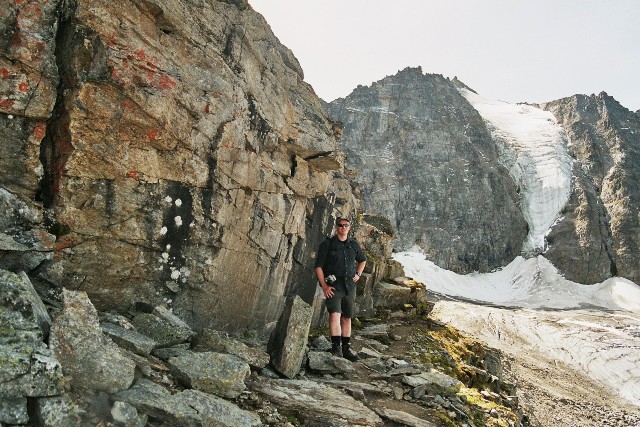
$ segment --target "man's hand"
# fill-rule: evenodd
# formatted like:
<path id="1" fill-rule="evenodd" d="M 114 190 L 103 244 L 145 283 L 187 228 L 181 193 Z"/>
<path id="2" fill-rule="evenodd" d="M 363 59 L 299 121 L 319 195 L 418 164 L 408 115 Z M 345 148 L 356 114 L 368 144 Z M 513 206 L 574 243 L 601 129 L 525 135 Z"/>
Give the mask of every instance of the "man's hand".
<path id="1" fill-rule="evenodd" d="M 325 284 L 322 288 L 325 296 L 325 298 L 332 298 L 334 295 L 335 291 L 335 287 L 330 286 Z"/>

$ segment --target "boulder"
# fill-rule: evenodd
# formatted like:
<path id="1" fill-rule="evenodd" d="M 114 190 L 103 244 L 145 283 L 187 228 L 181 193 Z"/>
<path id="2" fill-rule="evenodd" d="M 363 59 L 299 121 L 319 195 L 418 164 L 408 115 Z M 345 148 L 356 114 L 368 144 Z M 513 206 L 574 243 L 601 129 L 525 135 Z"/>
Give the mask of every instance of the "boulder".
<path id="1" fill-rule="evenodd" d="M 407 375 L 403 377 L 402 382 L 412 387 L 425 386 L 435 393 L 443 393 L 449 396 L 455 395 L 460 390 L 463 385 L 460 381 L 434 369 L 423 372 L 417 375 Z"/>
<path id="2" fill-rule="evenodd" d="M 129 427 L 146 427 L 148 418 L 146 414 L 139 414 L 137 410 L 134 406 L 124 402 L 116 401 L 113 405 L 111 412 L 112 420 L 118 425 L 123 425 Z"/>
<path id="3" fill-rule="evenodd" d="M 241 409 L 236 405 L 228 401 L 197 390 L 185 390 L 177 395 L 185 401 L 199 413 L 202 418 L 204 425 L 208 425 L 224 427 L 254 427 L 263 425 L 260 418 L 257 414 Z"/>
<path id="4" fill-rule="evenodd" d="M 70 379 L 70 384 L 73 389 L 103 391 L 111 393 L 128 388 L 134 380 L 135 363 L 124 356 L 116 344 L 103 334 L 99 322 L 97 312 L 85 292 L 63 290 L 64 307 L 62 313 L 54 321 L 51 333 L 50 344 L 57 359 L 61 361 L 64 374 Z"/>
<path id="5" fill-rule="evenodd" d="M 250 372 L 250 367 L 246 362 L 234 355 L 211 352 L 203 352 L 199 353 L 189 353 L 176 357 L 168 359 L 167 363 L 176 378 L 188 387 L 205 392 L 228 398 L 234 398 L 240 395 L 246 388 L 244 382 Z"/>
<path id="6" fill-rule="evenodd" d="M 153 418 L 161 420 L 167 425 L 171 425 L 191 427 L 202 426 L 201 418 L 197 411 L 177 395 L 173 395 L 163 387 L 149 380 L 143 378 L 137 380 L 135 384 L 129 389 L 117 393 L 113 396 L 117 400 L 131 405 L 139 411 Z"/>
<path id="7" fill-rule="evenodd" d="M 331 353 L 324 351 L 310 351 L 308 354 L 308 366 L 310 370 L 322 374 L 333 374 L 355 372 L 355 369 L 349 360 L 339 357 L 334 357 Z"/>
<path id="8" fill-rule="evenodd" d="M 45 335 L 49 330 L 50 319 L 42 303 L 24 274 L 19 275 L 0 269 L 0 342 L 0 392 L 5 406 L 0 411 L 3 418 L 17 419 L 27 412 L 25 397 L 40 397 L 53 396 L 63 392 L 63 376 L 60 364 L 43 340 Z"/>
<path id="9" fill-rule="evenodd" d="M 313 316 L 313 309 L 299 297 L 288 297 L 285 307 L 271 336 L 268 345 L 268 349 L 271 359 L 271 363 L 277 371 L 289 378 L 293 378 L 300 370 L 305 353 L 311 321 Z"/>
<path id="10" fill-rule="evenodd" d="M 113 340 L 117 344 L 121 347 L 140 355 L 148 356 L 157 345 L 156 341 L 134 330 L 124 328 L 120 326 L 108 323 L 103 323 L 101 326 L 103 332 Z"/>
<path id="11" fill-rule="evenodd" d="M 131 322 L 137 331 L 151 338 L 156 342 L 158 347 L 169 347 L 178 344 L 190 341 L 196 334 L 186 323 L 162 306 L 157 306 L 152 313 L 141 313 L 135 316 Z"/>
<path id="12" fill-rule="evenodd" d="M 293 380 L 263 380 L 259 382 L 250 383 L 250 388 L 268 400 L 275 403 L 282 410 L 295 414 L 297 418 L 303 420 L 303 425 L 324 426 L 382 426 L 383 422 L 378 415 L 359 401 L 347 394 L 334 388 L 311 381 Z"/>
<path id="13" fill-rule="evenodd" d="M 4 396 L 0 401 L 0 424 L 4 423 L 9 424 L 27 424 L 29 421 L 29 417 L 27 407 L 27 397 L 10 397 Z"/>
<path id="14" fill-rule="evenodd" d="M 194 346 L 194 351 L 210 351 L 235 355 L 249 364 L 252 368 L 260 369 L 266 366 L 269 362 L 269 354 L 263 351 L 251 347 L 237 340 L 231 338 L 225 333 L 209 329 L 204 329 L 198 336 Z"/>
<path id="15" fill-rule="evenodd" d="M 386 408 L 382 408 L 375 411 L 380 415 L 380 416 L 393 422 L 398 423 L 404 426 L 413 427 L 437 427 L 437 424 L 431 422 L 417 417 L 403 411 L 392 409 Z"/>
<path id="16" fill-rule="evenodd" d="M 68 395 L 59 396 L 44 398 L 40 398 L 36 400 L 35 411 L 38 421 L 38 425 L 49 427 L 82 427 L 80 415 L 80 408 L 73 402 Z"/>
<path id="17" fill-rule="evenodd" d="M 185 426 L 189 427 L 204 426 L 252 427 L 261 425 L 260 419 L 256 414 L 240 409 L 237 405 L 215 396 L 196 390 L 186 390 L 173 394 L 161 386 L 145 379 L 139 379 L 131 389 L 119 393 L 115 396 L 119 401 L 129 404 L 151 417 L 162 421 L 164 425 Z"/>

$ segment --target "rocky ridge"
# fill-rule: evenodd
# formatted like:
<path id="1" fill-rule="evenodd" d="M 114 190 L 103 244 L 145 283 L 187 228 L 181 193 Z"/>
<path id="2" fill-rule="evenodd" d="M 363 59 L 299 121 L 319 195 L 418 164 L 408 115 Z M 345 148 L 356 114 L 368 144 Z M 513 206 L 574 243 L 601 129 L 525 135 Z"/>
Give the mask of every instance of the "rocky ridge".
<path id="1" fill-rule="evenodd" d="M 255 337 L 241 337 L 210 329 L 196 332 L 163 306 L 123 314 L 97 311 L 84 291 L 64 291 L 61 307 L 49 307 L 50 318 L 26 275 L 1 272 L 3 344 L 0 353 L 0 388 L 3 398 L 0 408 L 0 425 L 68 427 L 90 425 L 113 426 L 283 426 L 306 425 L 331 426 L 451 426 L 519 426 L 528 424 L 518 409 L 514 386 L 501 379 L 500 355 L 456 333 L 453 329 L 426 319 L 430 305 L 425 299 L 424 290 L 404 277 L 375 300 L 381 317 L 362 318 L 353 337 L 361 360 L 353 363 L 326 352 L 330 344 L 322 331 L 305 329 L 285 332 L 284 341 L 296 343 L 285 364 L 273 364 L 282 357 L 276 352 L 267 353 L 267 343 Z M 312 307 L 296 297 L 289 303 L 279 323 L 288 324 Z M 23 338 L 27 333 L 34 338 L 28 342 Z M 284 327 L 273 330 L 277 336 Z M 403 310 L 394 309 L 400 302 Z"/>

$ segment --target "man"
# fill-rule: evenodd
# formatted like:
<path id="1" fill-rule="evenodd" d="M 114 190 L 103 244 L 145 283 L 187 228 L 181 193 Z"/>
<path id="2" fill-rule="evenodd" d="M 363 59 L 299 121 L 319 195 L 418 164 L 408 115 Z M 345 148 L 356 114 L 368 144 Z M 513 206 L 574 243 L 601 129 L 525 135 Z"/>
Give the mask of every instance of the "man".
<path id="1" fill-rule="evenodd" d="M 335 223 L 335 235 L 323 241 L 318 250 L 315 265 L 315 273 L 326 299 L 326 307 L 329 314 L 329 324 L 332 346 L 331 353 L 335 356 L 343 357 L 351 361 L 359 360 L 357 356 L 350 350 L 351 320 L 353 316 L 356 287 L 356 283 L 360 278 L 366 263 L 366 256 L 357 241 L 348 236 L 351 225 L 349 219 L 338 217 Z M 335 275 L 335 281 L 331 282 L 330 277 Z"/>

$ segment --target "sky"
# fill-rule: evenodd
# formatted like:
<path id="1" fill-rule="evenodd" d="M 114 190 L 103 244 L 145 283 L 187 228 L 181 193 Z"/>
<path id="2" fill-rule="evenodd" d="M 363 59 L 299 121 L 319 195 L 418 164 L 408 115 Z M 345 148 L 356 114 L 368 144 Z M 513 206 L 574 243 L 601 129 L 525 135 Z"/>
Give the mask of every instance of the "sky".
<path id="1" fill-rule="evenodd" d="M 424 73 L 441 74 L 446 77 L 456 77 L 483 96 L 509 102 L 545 102 L 577 94 L 597 94 L 604 91 L 632 111 L 640 110 L 640 0 L 346 0 L 249 0 L 252 7 L 264 16 L 281 43 L 291 49 L 303 68 L 306 82 L 312 85 L 318 96 L 327 101 L 346 96 L 359 85 L 367 86 L 407 67 L 421 66 Z"/>

